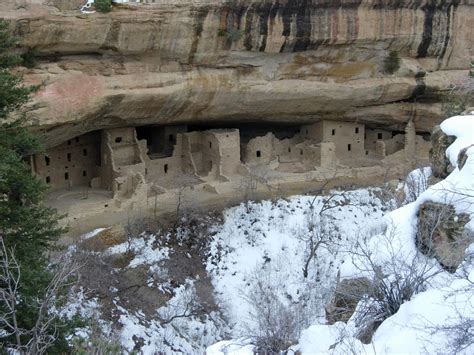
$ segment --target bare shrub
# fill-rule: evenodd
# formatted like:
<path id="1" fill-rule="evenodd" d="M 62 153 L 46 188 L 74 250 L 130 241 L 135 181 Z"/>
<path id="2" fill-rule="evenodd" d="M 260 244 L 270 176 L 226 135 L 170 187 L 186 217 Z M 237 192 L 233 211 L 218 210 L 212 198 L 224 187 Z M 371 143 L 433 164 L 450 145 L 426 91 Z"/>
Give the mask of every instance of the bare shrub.
<path id="1" fill-rule="evenodd" d="M 378 259 L 374 250 L 374 246 L 369 243 L 367 237 L 362 236 L 357 244 L 357 248 L 352 252 L 354 257 L 354 264 L 359 270 L 362 275 L 366 275 L 368 279 L 359 279 L 366 284 L 361 287 L 356 287 L 352 290 L 345 290 L 347 298 L 361 299 L 355 311 L 355 319 L 358 330 L 358 336 L 360 340 L 366 343 L 370 342 L 373 333 L 383 321 L 397 312 L 402 304 L 408 301 L 417 293 L 424 291 L 430 279 L 442 271 L 434 262 L 417 251 L 415 255 L 408 255 L 399 248 L 395 248 L 393 242 L 395 232 L 392 227 L 386 234 L 382 234 L 376 243 L 386 245 L 387 253 L 382 261 Z M 361 295 L 361 289 L 366 289 L 365 294 Z"/>
<path id="2" fill-rule="evenodd" d="M 257 349 L 257 352 L 267 354 L 278 353 L 287 349 L 298 340 L 301 331 L 305 326 L 305 322 L 302 322 L 303 314 L 303 310 L 301 304 L 290 300 L 282 300 L 280 296 L 281 289 L 276 285 L 271 273 L 263 269 L 256 271 L 253 275 L 253 287 L 248 293 L 243 296 L 250 307 L 250 317 L 253 324 L 247 324 L 245 336 L 250 338 Z"/>
<path id="3" fill-rule="evenodd" d="M 122 349 L 118 337 L 114 334 L 104 334 L 97 319 L 93 319 L 89 322 L 87 336 L 86 338 L 81 337 L 77 337 L 72 340 L 72 353 L 78 355 L 109 355 L 120 354 Z"/>
<path id="4" fill-rule="evenodd" d="M 6 248 L 3 238 L 0 236 L 0 318 L 0 327 L 2 331 L 2 337 L 13 336 L 16 341 L 6 345 L 8 348 L 16 350 L 20 353 L 33 354 L 43 354 L 53 345 L 56 340 L 58 332 L 57 326 L 59 317 L 58 313 L 53 311 L 55 306 L 65 297 L 66 292 L 76 281 L 77 272 L 80 267 L 76 261 L 68 255 L 64 255 L 51 266 L 52 278 L 37 305 L 37 310 L 31 329 L 20 328 L 18 320 L 18 305 L 21 301 L 20 291 L 22 274 L 20 265 L 17 261 L 14 251 Z"/>
<path id="5" fill-rule="evenodd" d="M 199 301 L 195 288 L 193 284 L 188 282 L 183 285 L 183 289 L 179 291 L 178 297 L 174 297 L 168 302 L 167 306 L 160 310 L 160 323 L 163 325 L 171 323 L 176 319 L 185 318 L 191 318 L 199 316 L 203 314 L 204 310 L 202 306 Z"/>
<path id="6" fill-rule="evenodd" d="M 126 253 L 128 254 L 132 253 L 132 249 L 133 240 L 137 238 L 146 231 L 147 224 L 144 218 L 139 216 L 128 216 L 126 224 L 123 226 L 127 245 Z"/>
<path id="7" fill-rule="evenodd" d="M 315 196 L 310 202 L 309 207 L 306 213 L 306 223 L 303 230 L 298 233 L 297 238 L 304 242 L 305 248 L 305 259 L 303 267 L 303 273 L 304 279 L 308 277 L 310 265 L 315 259 L 319 250 L 323 248 L 334 251 L 337 246 L 341 244 L 342 237 L 331 213 L 332 209 L 350 205 L 351 206 L 360 207 L 356 204 L 351 203 L 345 193 L 339 193 L 334 192 L 322 198 L 322 202 L 319 207 L 316 203 L 318 196 Z"/>
<path id="8" fill-rule="evenodd" d="M 410 203 L 416 201 L 419 196 L 428 188 L 428 181 L 430 176 L 429 169 L 425 168 L 420 168 L 407 175 L 404 183 L 405 199 L 404 203 Z"/>

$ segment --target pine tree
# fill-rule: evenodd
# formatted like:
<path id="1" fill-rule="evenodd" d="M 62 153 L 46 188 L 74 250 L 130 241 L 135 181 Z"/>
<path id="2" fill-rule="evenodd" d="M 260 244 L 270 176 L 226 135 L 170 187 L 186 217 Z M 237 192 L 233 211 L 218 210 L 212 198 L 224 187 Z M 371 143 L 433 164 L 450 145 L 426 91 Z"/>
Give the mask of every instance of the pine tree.
<path id="1" fill-rule="evenodd" d="M 39 149 L 38 141 L 24 126 L 26 119 L 26 115 L 21 113 L 24 106 L 29 100 L 32 93 L 38 90 L 38 86 L 25 86 L 21 75 L 14 72 L 14 68 L 21 63 L 21 57 L 12 52 L 16 44 L 15 40 L 10 33 L 8 23 L 0 18 L 0 236 L 9 250 L 13 250 L 21 269 L 21 284 L 20 288 L 21 300 L 17 306 L 17 316 L 22 329 L 31 329 L 38 310 L 38 304 L 41 300 L 51 275 L 47 269 L 48 263 L 47 252 L 53 248 L 54 242 L 64 231 L 59 225 L 59 216 L 55 210 L 45 207 L 42 202 L 47 188 L 32 173 L 27 161 L 27 157 Z M 0 342 L 0 354 L 2 345 L 8 346 L 10 338 L 3 338 Z M 23 335 L 25 343 L 28 339 L 28 335 Z M 0 303 L 0 312 L 4 311 Z"/>

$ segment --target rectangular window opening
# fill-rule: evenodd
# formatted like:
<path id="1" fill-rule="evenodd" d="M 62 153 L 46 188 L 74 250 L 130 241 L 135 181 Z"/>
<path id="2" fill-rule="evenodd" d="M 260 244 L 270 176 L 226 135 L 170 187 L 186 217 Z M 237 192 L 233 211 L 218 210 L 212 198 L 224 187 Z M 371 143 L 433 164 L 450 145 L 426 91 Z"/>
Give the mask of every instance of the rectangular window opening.
<path id="1" fill-rule="evenodd" d="M 45 158 L 45 162 L 46 166 L 49 166 L 50 164 L 50 158 L 47 156 L 43 157 Z"/>
<path id="2" fill-rule="evenodd" d="M 85 169 L 82 173 L 82 176 L 85 177 L 87 176 L 87 172 Z"/>
<path id="3" fill-rule="evenodd" d="M 336 130 L 335 129 L 332 129 L 332 134 L 334 137 Z"/>
<path id="4" fill-rule="evenodd" d="M 169 142 L 173 142 L 174 141 L 174 137 L 171 133 L 169 136 Z"/>
<path id="5" fill-rule="evenodd" d="M 167 173 L 168 171 L 168 164 L 164 164 L 164 173 Z"/>
<path id="6" fill-rule="evenodd" d="M 377 137 L 380 141 L 382 138 L 382 133 L 378 133 L 377 136 Z"/>
<path id="7" fill-rule="evenodd" d="M 359 133 L 359 128 L 357 127 L 356 126 L 355 131 L 356 134 Z"/>
<path id="8" fill-rule="evenodd" d="M 289 147 L 288 150 L 289 153 L 291 153 L 291 147 Z"/>
<path id="9" fill-rule="evenodd" d="M 83 155 L 86 156 L 88 155 L 88 153 L 87 149 L 83 149 Z"/>
<path id="10" fill-rule="evenodd" d="M 48 185 L 51 181 L 51 180 L 50 176 L 47 176 L 46 178 L 46 182 Z"/>
<path id="11" fill-rule="evenodd" d="M 303 155 L 303 149 L 300 149 L 300 155 Z"/>
<path id="12" fill-rule="evenodd" d="M 65 180 L 69 180 L 69 173 L 67 172 L 65 172 L 64 177 Z"/>
<path id="13" fill-rule="evenodd" d="M 122 137 L 116 137 L 115 139 L 115 143 L 121 143 L 122 141 Z"/>
<path id="14" fill-rule="evenodd" d="M 76 137 L 75 140 L 76 143 L 80 142 L 79 141 L 79 137 Z"/>
<path id="15" fill-rule="evenodd" d="M 72 158 L 71 153 L 67 153 L 67 161 L 70 162 L 71 162 L 71 156 Z"/>
<path id="16" fill-rule="evenodd" d="M 212 142 L 209 142 L 209 148 L 212 148 Z"/>
<path id="17" fill-rule="evenodd" d="M 71 145 L 71 140 L 68 140 L 67 143 L 67 145 Z"/>
<path id="18" fill-rule="evenodd" d="M 261 151 L 259 150 L 257 151 L 256 152 L 256 157 L 260 158 L 261 156 Z"/>
<path id="19" fill-rule="evenodd" d="M 351 144 L 348 144 L 347 146 L 347 150 L 350 151 L 351 151 Z"/>

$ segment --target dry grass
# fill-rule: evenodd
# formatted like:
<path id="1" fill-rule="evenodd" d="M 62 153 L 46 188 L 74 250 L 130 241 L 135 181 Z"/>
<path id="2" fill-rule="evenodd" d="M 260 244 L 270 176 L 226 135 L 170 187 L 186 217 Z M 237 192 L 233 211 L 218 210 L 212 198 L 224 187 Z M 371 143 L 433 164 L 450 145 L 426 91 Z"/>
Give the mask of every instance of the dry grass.
<path id="1" fill-rule="evenodd" d="M 126 240 L 123 229 L 118 227 L 109 228 L 88 239 L 84 240 L 81 244 L 82 248 L 89 251 L 102 252 L 108 248 L 115 245 L 125 242 Z"/>

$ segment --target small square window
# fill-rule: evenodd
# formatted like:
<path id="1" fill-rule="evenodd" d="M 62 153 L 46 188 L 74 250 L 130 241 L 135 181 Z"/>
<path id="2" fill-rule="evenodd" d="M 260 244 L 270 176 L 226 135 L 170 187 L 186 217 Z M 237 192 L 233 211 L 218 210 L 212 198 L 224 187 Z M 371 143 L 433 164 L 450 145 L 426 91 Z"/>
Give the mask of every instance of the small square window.
<path id="1" fill-rule="evenodd" d="M 116 137 L 115 139 L 115 143 L 121 143 L 122 141 L 122 137 Z"/>
<path id="2" fill-rule="evenodd" d="M 256 157 L 260 158 L 261 156 L 261 151 L 259 150 L 257 151 L 256 152 Z"/>
<path id="3" fill-rule="evenodd" d="M 377 137 L 380 141 L 382 138 L 382 133 L 378 133 L 377 136 Z"/>

